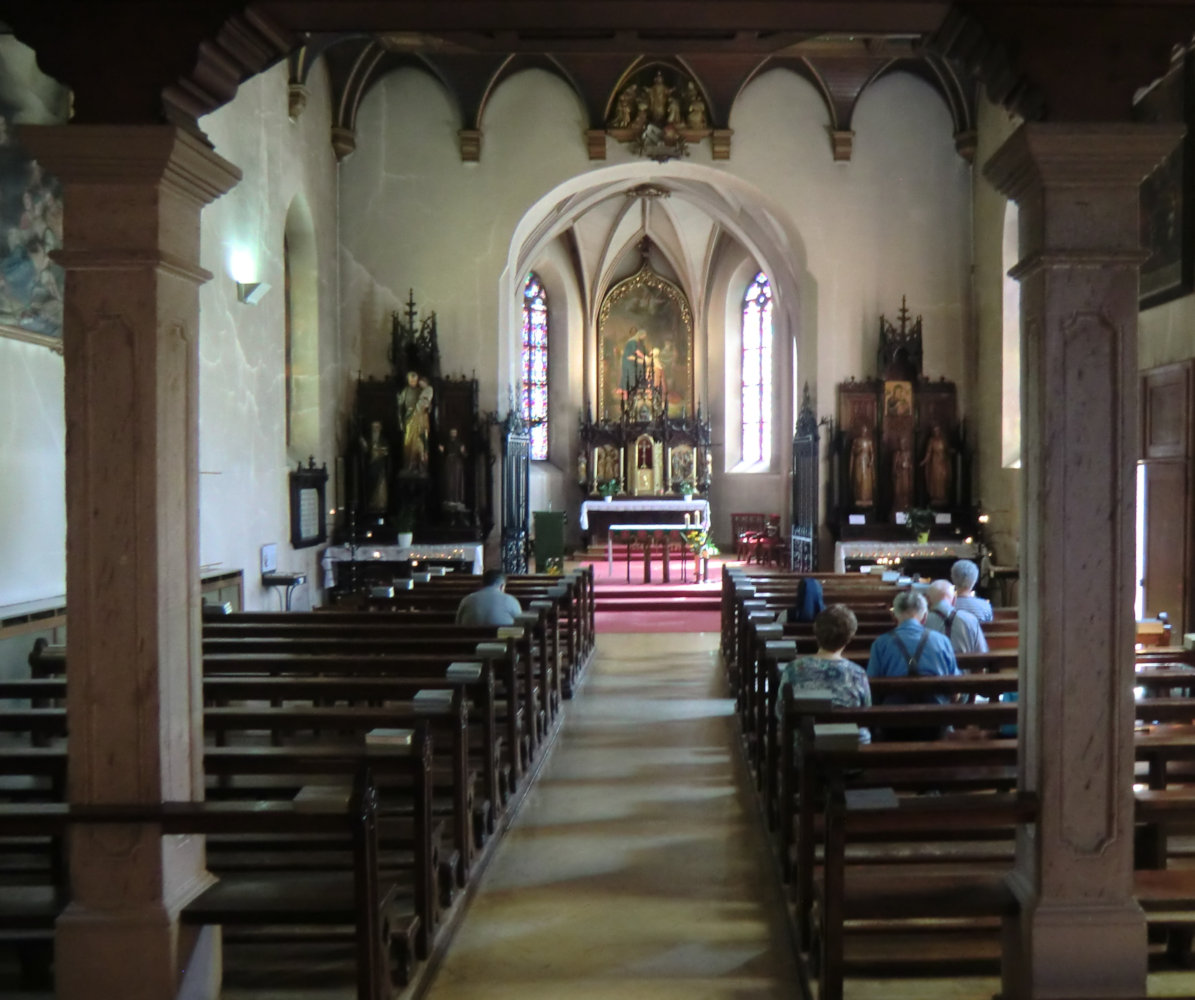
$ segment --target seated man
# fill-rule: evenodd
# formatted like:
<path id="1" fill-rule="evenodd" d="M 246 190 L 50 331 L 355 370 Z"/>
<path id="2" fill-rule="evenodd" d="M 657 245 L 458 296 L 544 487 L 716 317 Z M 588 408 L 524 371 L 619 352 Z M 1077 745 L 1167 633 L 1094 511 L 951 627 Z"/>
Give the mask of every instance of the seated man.
<path id="1" fill-rule="evenodd" d="M 780 689 L 789 684 L 795 692 L 813 689 L 830 691 L 832 705 L 848 708 L 871 706 L 870 686 L 866 674 L 861 667 L 841 655 L 843 651 L 858 629 L 856 615 L 844 604 L 831 604 L 818 613 L 813 623 L 813 631 L 819 647 L 816 654 L 801 657 L 785 664 L 779 684 Z M 866 728 L 860 728 L 860 742 L 870 742 L 870 734 Z M 777 697 L 777 713 L 783 712 L 783 702 Z"/>
<path id="2" fill-rule="evenodd" d="M 978 621 L 974 615 L 965 610 L 958 609 L 955 600 L 955 586 L 948 580 L 934 580 L 928 588 L 927 597 L 929 608 L 925 624 L 927 628 L 945 635 L 949 638 L 956 654 L 988 651 L 988 645 Z"/>
<path id="3" fill-rule="evenodd" d="M 896 596 L 891 609 L 897 621 L 896 627 L 878 637 L 872 645 L 867 671 L 868 678 L 918 676 L 952 676 L 960 674 L 953 647 L 944 635 L 926 628 L 924 624 L 928 609 L 924 595 L 911 591 L 901 591 Z M 942 734 L 940 730 L 902 728 L 875 735 L 883 739 L 919 740 L 938 739 Z M 926 695 L 925 702 L 945 704 L 952 700 L 946 693 Z M 890 697 L 884 701 L 889 704 L 910 703 L 906 697 Z"/>
<path id="4" fill-rule="evenodd" d="M 954 606 L 961 611 L 966 611 L 974 615 L 979 622 L 989 622 L 993 620 L 992 606 L 989 600 L 975 596 L 973 591 L 979 576 L 979 568 L 971 560 L 958 560 L 951 567 L 950 575 L 957 592 Z"/>
<path id="5" fill-rule="evenodd" d="M 520 614 L 522 609 L 518 600 L 504 592 L 506 579 L 503 573 L 498 569 L 485 570 L 482 580 L 482 588 L 464 597 L 459 604 L 455 620 L 457 624 L 501 626 L 514 624 L 514 616 Z"/>

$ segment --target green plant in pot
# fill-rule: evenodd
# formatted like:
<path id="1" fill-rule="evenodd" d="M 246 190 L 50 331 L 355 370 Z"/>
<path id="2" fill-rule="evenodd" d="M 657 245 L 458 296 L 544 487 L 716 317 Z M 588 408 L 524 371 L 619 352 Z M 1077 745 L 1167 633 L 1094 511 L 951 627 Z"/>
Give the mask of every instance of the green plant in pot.
<path id="1" fill-rule="evenodd" d="M 686 499 L 691 499 L 696 490 L 695 482 L 690 478 L 679 481 L 674 484 L 674 490 Z"/>
<path id="2" fill-rule="evenodd" d="M 399 509 L 395 516 L 395 523 L 397 534 L 397 544 L 401 547 L 409 547 L 413 540 L 413 533 L 416 521 L 416 512 L 414 508 L 406 507 Z"/>
<path id="3" fill-rule="evenodd" d="M 907 527 L 917 541 L 923 543 L 928 541 L 930 532 L 936 522 L 935 512 L 928 508 L 911 508 L 905 514 Z"/>
<path id="4" fill-rule="evenodd" d="M 621 483 L 616 477 L 597 483 L 597 492 L 606 500 L 611 500 L 621 491 Z"/>

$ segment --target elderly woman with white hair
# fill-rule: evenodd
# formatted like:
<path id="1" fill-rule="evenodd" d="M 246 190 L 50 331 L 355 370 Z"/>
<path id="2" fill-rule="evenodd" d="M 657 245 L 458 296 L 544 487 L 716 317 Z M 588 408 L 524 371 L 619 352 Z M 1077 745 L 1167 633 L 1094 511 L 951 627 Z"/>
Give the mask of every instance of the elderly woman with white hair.
<path id="1" fill-rule="evenodd" d="M 956 589 L 954 606 L 957 610 L 966 611 L 975 616 L 980 623 L 993 621 L 993 613 L 990 601 L 974 595 L 973 591 L 979 576 L 979 570 L 974 562 L 967 560 L 958 560 L 951 566 L 950 577 Z"/>

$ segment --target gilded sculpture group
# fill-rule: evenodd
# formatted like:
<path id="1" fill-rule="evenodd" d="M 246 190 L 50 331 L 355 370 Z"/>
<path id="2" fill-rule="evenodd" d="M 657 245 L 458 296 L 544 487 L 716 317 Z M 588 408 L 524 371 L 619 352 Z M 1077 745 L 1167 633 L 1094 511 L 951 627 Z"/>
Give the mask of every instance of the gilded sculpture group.
<path id="1" fill-rule="evenodd" d="M 864 424 L 854 437 L 850 452 L 849 471 L 854 504 L 859 507 L 872 507 L 875 502 L 876 468 L 876 448 L 870 427 Z M 924 455 L 919 463 L 923 470 L 927 497 L 931 506 L 943 506 L 948 503 L 951 474 L 951 460 L 946 440 L 939 425 L 934 425 L 927 441 Z M 913 503 L 913 460 L 906 443 L 900 440 L 891 462 L 892 509 L 896 511 L 908 509 Z"/>
<path id="2" fill-rule="evenodd" d="M 694 81 L 688 79 L 682 87 L 669 86 L 664 80 L 662 72 L 657 70 L 650 85 L 629 84 L 619 94 L 608 124 L 611 129 L 629 129 L 640 131 L 650 126 L 698 131 L 708 129 L 706 103 Z"/>

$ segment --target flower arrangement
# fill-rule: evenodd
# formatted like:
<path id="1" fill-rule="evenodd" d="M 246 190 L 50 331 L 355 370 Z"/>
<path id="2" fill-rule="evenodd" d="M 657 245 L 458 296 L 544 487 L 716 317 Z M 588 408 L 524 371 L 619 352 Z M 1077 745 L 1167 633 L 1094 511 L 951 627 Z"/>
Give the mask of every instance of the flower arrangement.
<path id="1" fill-rule="evenodd" d="M 602 497 L 611 498 L 618 494 L 621 489 L 621 484 L 618 478 L 612 478 L 597 483 L 597 491 Z"/>
<path id="2" fill-rule="evenodd" d="M 719 554 L 719 549 L 710 537 L 708 529 L 700 527 L 696 527 L 682 533 L 685 544 L 697 559 Z"/>
<path id="3" fill-rule="evenodd" d="M 913 536 L 927 535 L 936 523 L 935 512 L 928 508 L 911 508 L 905 512 L 906 525 Z"/>
<path id="4" fill-rule="evenodd" d="M 683 496 L 692 496 L 696 491 L 696 484 L 692 478 L 687 478 L 682 480 L 675 482 L 673 487 L 675 492 Z"/>

